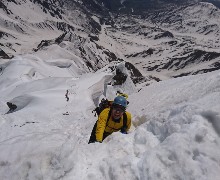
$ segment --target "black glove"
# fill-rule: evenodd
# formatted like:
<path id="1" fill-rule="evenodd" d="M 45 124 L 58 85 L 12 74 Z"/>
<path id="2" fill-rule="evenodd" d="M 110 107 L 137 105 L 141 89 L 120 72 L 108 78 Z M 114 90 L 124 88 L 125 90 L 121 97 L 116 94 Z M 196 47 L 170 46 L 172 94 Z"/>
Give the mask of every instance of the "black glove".
<path id="1" fill-rule="evenodd" d="M 121 130 L 122 135 L 123 134 L 127 134 L 126 128 L 124 126 Z"/>

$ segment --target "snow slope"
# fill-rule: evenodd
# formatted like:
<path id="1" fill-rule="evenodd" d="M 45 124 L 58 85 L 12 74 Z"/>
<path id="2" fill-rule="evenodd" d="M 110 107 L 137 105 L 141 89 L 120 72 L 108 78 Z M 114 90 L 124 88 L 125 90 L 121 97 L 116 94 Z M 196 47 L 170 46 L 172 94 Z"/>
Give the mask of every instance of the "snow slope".
<path id="1" fill-rule="evenodd" d="M 12 180 L 23 179 L 46 179 L 50 180 L 59 179 L 67 180 L 72 179 L 132 179 L 206 179 L 218 180 L 220 169 L 220 116 L 220 71 L 200 75 L 184 77 L 159 82 L 143 88 L 140 92 L 135 92 L 130 85 L 113 87 L 108 85 L 106 90 L 105 84 L 111 80 L 112 74 L 108 67 L 96 72 L 72 77 L 67 65 L 64 69 L 32 55 L 27 55 L 15 58 L 1 65 L 5 67 L 1 73 L 0 80 L 0 113 L 0 179 L 8 179 Z M 108 89 L 112 91 L 121 90 L 130 91 L 129 98 L 130 103 L 128 109 L 133 115 L 133 125 L 128 135 L 115 133 L 108 137 L 103 143 L 87 144 L 92 129 L 96 119 L 91 111 L 95 107 L 94 103 Z M 9 101 L 15 103 L 19 106 L 14 112 L 7 113 L 9 109 L 5 103 Z M 64 97 L 68 89 L 69 101 Z M 57 60 L 53 62 L 60 64 L 63 60 Z M 111 94 L 107 93 L 107 97 L 112 98 Z"/>
<path id="2" fill-rule="evenodd" d="M 217 17 L 212 21 L 218 25 L 207 27 L 216 30 L 207 35 L 194 33 L 193 25 L 189 24 L 187 31 L 183 33 L 174 29 L 167 29 L 166 24 L 160 27 L 137 17 L 128 18 L 120 16 L 113 26 L 103 24 L 98 35 L 92 34 L 97 24 L 87 26 L 91 19 L 99 24 L 99 17 L 94 15 L 90 20 L 86 14 L 81 15 L 78 7 L 71 13 L 62 15 L 63 19 L 51 16 L 40 8 L 29 1 L 20 0 L 7 2 L 9 15 L 0 8 L 0 32 L 2 49 L 16 56 L 11 59 L 0 59 L 0 180 L 9 180 L 25 179 L 36 180 L 42 179 L 51 180 L 95 180 L 99 179 L 114 180 L 146 180 L 150 179 L 159 180 L 193 179 L 198 180 L 220 180 L 220 79 L 219 62 L 219 36 L 218 32 L 219 22 Z M 132 126 L 128 134 L 115 133 L 110 136 L 102 143 L 87 144 L 96 118 L 92 111 L 103 96 L 113 100 L 118 89 L 129 94 L 129 104 L 128 109 L 132 114 Z M 130 77 L 131 73 L 122 59 L 131 62 L 146 76 L 164 80 L 147 86 L 149 82 L 142 82 L 135 86 Z M 112 86 L 116 67 L 129 76 L 123 85 Z M 198 55 L 198 59 L 185 69 L 176 70 L 176 61 L 186 57 L 186 66 L 191 54 Z M 211 66 L 216 66 L 215 71 L 204 74 L 189 75 Z M 215 9 L 212 5 L 202 4 L 203 13 L 209 14 L 207 9 Z M 7 102 L 15 103 L 17 108 L 10 112 Z M 174 75 L 189 72 L 188 76 L 168 79 Z M 185 17 L 189 21 L 187 13 L 200 9 L 185 8 Z M 215 10 L 212 14 L 218 16 L 220 10 Z M 153 54 L 148 54 L 148 48 L 153 48 Z M 73 28 L 74 31 L 65 32 L 66 28 Z M 202 62 L 212 56 L 213 61 Z M 175 37 L 162 37 L 164 31 L 166 35 Z M 27 12 L 31 12 L 33 8 L 33 14 L 29 16 Z M 171 66 L 162 68 L 166 63 Z M 210 44 L 217 37 L 214 45 Z M 19 2 L 16 6 L 13 2 Z M 25 14 L 24 8 L 28 9 Z M 200 25 L 205 21 L 201 20 Z"/>

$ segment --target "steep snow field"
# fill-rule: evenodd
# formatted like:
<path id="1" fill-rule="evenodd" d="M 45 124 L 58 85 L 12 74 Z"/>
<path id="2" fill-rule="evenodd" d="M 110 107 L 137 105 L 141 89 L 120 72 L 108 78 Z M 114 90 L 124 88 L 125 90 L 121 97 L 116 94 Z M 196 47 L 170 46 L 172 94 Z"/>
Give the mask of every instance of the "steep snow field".
<path id="1" fill-rule="evenodd" d="M 45 179 L 49 180 L 60 179 L 66 180 L 81 179 L 113 179 L 117 180 L 132 179 L 206 179 L 218 180 L 220 176 L 220 110 L 220 71 L 200 75 L 178 78 L 152 84 L 137 92 L 133 88 L 130 82 L 120 87 L 105 86 L 113 75 L 107 67 L 97 72 L 73 77 L 69 66 L 63 67 L 58 66 L 63 60 L 43 60 L 33 55 L 26 55 L 17 57 L 8 62 L 1 61 L 2 70 L 0 77 L 0 113 L 0 179 L 8 179 L 12 180 L 23 179 Z M 95 101 L 106 93 L 107 97 L 111 99 L 117 90 L 129 91 L 129 105 L 128 109 L 133 115 L 133 124 L 129 134 L 114 133 L 106 139 L 103 143 L 87 144 L 92 129 L 96 119 L 92 113 Z M 5 103 L 9 101 L 15 104 L 19 107 L 13 112 L 7 113 L 9 109 Z M 65 97 L 68 89 L 69 102 Z M 123 67 L 123 63 L 119 66 Z"/>
<path id="2" fill-rule="evenodd" d="M 19 0 L 8 1 L 3 0 L 0 9 L 0 48 L 7 54 L 16 56 L 11 59 L 0 59 L 0 180 L 96 180 L 153 180 L 220 180 L 220 75 L 219 64 L 220 53 L 219 48 L 219 24 L 220 10 L 208 3 L 201 3 L 194 6 L 159 14 L 153 18 L 155 22 L 150 22 L 151 16 L 147 19 L 134 18 L 120 16 L 116 19 L 112 18 L 114 25 L 101 24 L 101 17 L 90 14 L 73 3 L 74 7 L 68 7 L 61 16 L 60 9 L 52 5 L 45 9 L 37 3 L 33 4 L 29 1 Z M 114 98 L 118 90 L 128 94 L 129 103 L 128 110 L 132 115 L 132 126 L 128 134 L 115 133 L 110 136 L 102 143 L 88 144 L 91 131 L 97 119 L 92 112 L 102 97 Z M 131 73 L 125 67 L 125 61 L 132 63 L 143 75 L 146 81 L 139 84 L 134 85 L 130 77 Z M 120 86 L 111 86 L 112 78 L 115 74 L 115 66 L 128 76 L 124 84 Z M 10 111 L 7 102 L 16 104 L 17 108 Z M 185 74 L 190 76 L 170 79 L 172 76 Z M 188 74 L 209 72 L 214 71 L 209 73 L 191 76 Z M 59 13 L 53 16 L 49 13 Z M 164 81 L 155 82 L 159 79 Z"/>

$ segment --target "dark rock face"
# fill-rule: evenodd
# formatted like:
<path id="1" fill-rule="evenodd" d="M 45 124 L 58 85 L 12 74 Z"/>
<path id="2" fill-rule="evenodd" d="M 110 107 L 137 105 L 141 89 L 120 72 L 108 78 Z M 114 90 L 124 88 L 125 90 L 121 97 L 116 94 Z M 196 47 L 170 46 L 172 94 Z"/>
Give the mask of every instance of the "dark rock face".
<path id="1" fill-rule="evenodd" d="M 13 13 L 9 10 L 7 8 L 4 3 L 0 1 L 0 8 L 4 10 L 7 14 L 11 14 Z"/>
<path id="2" fill-rule="evenodd" d="M 194 52 L 190 53 L 186 56 L 181 58 L 172 58 L 167 64 L 162 67 L 162 69 L 169 69 L 174 68 L 176 70 L 182 69 L 186 67 L 191 65 L 196 64 L 207 61 L 210 61 L 215 58 L 220 57 L 220 53 L 212 52 L 208 52 L 200 50 L 195 50 Z"/>
<path id="3" fill-rule="evenodd" d="M 7 0 L 8 2 L 12 2 L 16 4 L 19 4 L 15 1 L 17 0 Z"/>
<path id="4" fill-rule="evenodd" d="M 116 69 L 116 74 L 113 78 L 114 81 L 113 86 L 118 85 L 122 85 L 126 80 L 127 79 L 127 75 L 122 72 L 121 71 L 120 69 Z"/>
<path id="5" fill-rule="evenodd" d="M 99 13 L 105 13 L 104 8 L 103 6 L 102 8 L 100 1 L 98 4 L 96 1 L 92 0 L 81 0 L 83 1 L 83 5 L 85 6 L 94 12 Z"/>
<path id="6" fill-rule="evenodd" d="M 124 2 L 117 0 L 99 0 L 98 3 L 96 1 L 92 0 L 83 0 L 83 2 L 88 3 L 90 4 L 88 5 L 94 9 L 96 8 L 97 10 L 98 8 L 101 13 L 102 9 L 99 7 L 103 4 L 109 11 L 114 12 L 119 12 L 128 13 L 139 14 L 144 11 L 155 9 L 159 9 L 167 6 L 167 4 L 181 4 L 192 3 L 192 1 L 186 0 L 179 1 L 173 0 L 159 0 L 161 1 L 155 0 L 156 1 L 148 0 L 125 0 Z"/>
<path id="7" fill-rule="evenodd" d="M 130 76 L 134 84 L 140 83 L 141 82 L 145 79 L 138 69 L 132 64 L 128 62 L 127 63 L 126 61 L 125 66 L 130 72 Z"/>
<path id="8" fill-rule="evenodd" d="M 64 22 L 57 22 L 56 27 L 57 25 L 57 29 L 65 32 L 72 31 L 76 30 L 75 29 L 74 27 Z"/>
<path id="9" fill-rule="evenodd" d="M 174 36 L 171 32 L 167 31 L 166 32 L 156 35 L 154 39 L 158 39 L 166 37 L 170 38 L 174 38 Z"/>
<path id="10" fill-rule="evenodd" d="M 16 105 L 10 102 L 7 102 L 8 108 L 9 106 L 9 111 L 11 112 L 15 110 L 17 107 Z"/>
<path id="11" fill-rule="evenodd" d="M 124 55 L 128 58 L 133 57 L 145 57 L 149 56 L 153 54 L 155 50 L 152 48 L 147 49 L 149 50 L 145 50 L 141 52 L 133 54 L 128 55 Z"/>
<path id="12" fill-rule="evenodd" d="M 39 49 L 50 45 L 50 41 L 48 40 L 42 40 L 41 43 L 36 47 L 38 48 L 33 50 L 35 51 L 36 53 Z"/>
<path id="13" fill-rule="evenodd" d="M 220 7 L 220 2 L 215 0 L 184 0 L 180 1 L 174 0 L 126 0 L 122 1 L 118 0 L 80 0 L 83 2 L 83 6 L 87 8 L 89 10 L 96 13 L 101 14 L 105 16 L 107 15 L 107 17 L 110 10 L 110 12 L 119 13 L 123 13 L 142 14 L 143 12 L 161 9 L 163 8 L 167 8 L 169 6 L 174 6 L 185 5 L 194 3 L 202 1 L 203 2 L 209 2 L 213 4 L 218 7 Z M 64 2 L 70 1 L 72 0 L 67 0 Z"/>
<path id="14" fill-rule="evenodd" d="M 2 9 L 6 9 L 7 8 L 0 0 L 0 8 Z"/>
<path id="15" fill-rule="evenodd" d="M 168 59 L 168 62 L 154 65 L 149 65 L 143 68 L 146 69 L 148 70 L 146 71 L 155 71 L 159 72 L 165 70 L 176 72 L 174 73 L 178 75 L 171 76 L 175 78 L 189 75 L 193 75 L 205 73 L 214 71 L 220 69 L 220 64 L 218 61 L 218 57 L 220 60 L 220 53 L 214 52 L 209 52 L 201 50 L 192 50 L 182 54 L 182 56 L 177 58 L 178 57 L 173 57 Z M 210 65 L 208 65 L 201 69 L 196 70 L 196 66 L 205 62 L 209 62 Z M 187 68 L 192 68 L 190 67 L 195 67 L 195 70 L 193 71 L 187 71 Z M 179 69 L 180 70 L 184 70 L 185 68 L 186 70 L 184 73 L 178 74 Z M 213 60 L 213 63 L 210 62 L 212 62 Z"/>
<path id="16" fill-rule="evenodd" d="M 2 38 L 3 37 L 5 33 L 0 31 L 0 38 Z"/>
<path id="17" fill-rule="evenodd" d="M 64 41 L 65 36 L 66 38 L 67 32 L 64 33 L 60 35 L 60 36 L 53 40 L 42 40 L 41 42 L 37 47 L 37 49 L 34 49 L 35 52 L 44 47 L 51 46 L 49 45 L 55 44 L 59 44 Z M 70 35 L 69 41 L 71 41 L 71 37 Z"/>
<path id="18" fill-rule="evenodd" d="M 220 63 L 218 62 L 213 63 L 210 67 L 211 68 L 208 68 L 202 69 L 192 73 L 194 75 L 199 74 L 206 73 L 218 70 L 220 69 Z"/>
<path id="19" fill-rule="evenodd" d="M 64 2 L 59 0 L 58 1 L 52 0 L 31 0 L 32 2 L 40 4 L 43 8 L 43 11 L 46 13 L 50 13 L 51 16 L 56 17 L 60 19 L 62 19 L 62 14 L 64 14 L 63 10 L 62 12 L 62 7 L 64 6 Z"/>
<path id="20" fill-rule="evenodd" d="M 94 35 L 89 34 L 88 38 L 89 36 L 90 38 L 90 40 L 93 41 L 98 41 L 99 39 L 99 37 Z"/>
<path id="21" fill-rule="evenodd" d="M 10 59 L 10 58 L 0 47 L 0 58 L 5 59 Z"/>

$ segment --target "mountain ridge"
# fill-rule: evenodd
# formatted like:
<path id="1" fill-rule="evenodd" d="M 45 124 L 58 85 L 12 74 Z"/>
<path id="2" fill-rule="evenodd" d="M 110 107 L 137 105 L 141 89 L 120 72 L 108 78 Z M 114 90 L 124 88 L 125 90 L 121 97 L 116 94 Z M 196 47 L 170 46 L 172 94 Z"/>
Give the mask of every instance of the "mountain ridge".
<path id="1" fill-rule="evenodd" d="M 200 3 L 186 4 L 179 6 L 175 5 L 158 10 L 145 12 L 140 15 L 112 14 L 101 4 L 96 1 L 54 1 L 34 0 L 28 1 L 18 0 L 8 1 L 2 0 L 0 11 L 2 15 L 0 21 L 1 25 L 0 29 L 1 39 L 2 58 L 6 58 L 25 53 L 30 53 L 44 54 L 48 48 L 50 49 L 57 48 L 71 54 L 72 58 L 81 59 L 81 66 L 85 65 L 85 72 L 96 71 L 105 66 L 110 62 L 124 61 L 132 64 L 140 73 L 141 78 L 137 77 L 132 79 L 141 79 L 138 83 L 148 84 L 152 78 L 157 80 L 167 76 L 168 78 L 201 73 L 212 71 L 219 69 L 219 55 L 220 29 L 219 24 L 220 12 L 218 8 L 209 3 Z M 21 12 L 22 8 L 28 8 L 34 11 Z"/>

